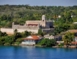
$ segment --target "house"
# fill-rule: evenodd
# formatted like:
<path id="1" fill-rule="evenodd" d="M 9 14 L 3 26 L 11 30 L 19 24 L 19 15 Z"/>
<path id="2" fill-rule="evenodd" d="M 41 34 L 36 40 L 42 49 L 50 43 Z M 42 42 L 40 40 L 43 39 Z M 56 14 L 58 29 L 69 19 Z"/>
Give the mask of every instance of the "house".
<path id="1" fill-rule="evenodd" d="M 77 42 L 73 42 L 70 44 L 74 45 L 77 45 Z"/>
<path id="2" fill-rule="evenodd" d="M 55 36 L 54 38 L 58 44 L 64 43 L 63 39 L 62 41 L 62 36 L 60 35 Z"/>
<path id="3" fill-rule="evenodd" d="M 53 39 L 54 39 L 54 36 L 52 35 L 46 34 L 48 35 L 44 35 L 44 38 Z"/>
<path id="4" fill-rule="evenodd" d="M 77 42 L 77 37 L 75 37 L 74 41 Z"/>
<path id="5" fill-rule="evenodd" d="M 77 22 L 72 23 L 75 24 L 77 24 Z"/>
<path id="6" fill-rule="evenodd" d="M 75 36 L 74 41 L 70 44 L 74 45 L 77 45 L 77 36 Z"/>
<path id="7" fill-rule="evenodd" d="M 61 18 L 61 15 L 58 15 L 58 18 Z"/>
<path id="8" fill-rule="evenodd" d="M 34 45 L 38 43 L 41 39 L 41 37 L 36 35 L 32 35 L 30 36 L 27 37 L 23 39 L 25 40 L 20 44 L 23 45 Z"/>

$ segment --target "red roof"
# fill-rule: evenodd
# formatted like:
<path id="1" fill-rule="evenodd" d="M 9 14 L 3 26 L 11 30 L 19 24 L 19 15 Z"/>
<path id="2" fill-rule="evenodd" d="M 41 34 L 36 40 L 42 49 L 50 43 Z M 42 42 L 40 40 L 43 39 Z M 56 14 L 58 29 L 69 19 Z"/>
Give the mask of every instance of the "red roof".
<path id="1" fill-rule="evenodd" d="M 24 40 L 39 40 L 41 38 L 39 36 L 33 35 L 31 36 L 27 36 L 29 37 L 24 38 Z"/>
<path id="2" fill-rule="evenodd" d="M 37 26 L 39 24 L 28 24 L 28 26 Z"/>
<path id="3" fill-rule="evenodd" d="M 73 42 L 70 44 L 77 44 L 77 42 Z"/>

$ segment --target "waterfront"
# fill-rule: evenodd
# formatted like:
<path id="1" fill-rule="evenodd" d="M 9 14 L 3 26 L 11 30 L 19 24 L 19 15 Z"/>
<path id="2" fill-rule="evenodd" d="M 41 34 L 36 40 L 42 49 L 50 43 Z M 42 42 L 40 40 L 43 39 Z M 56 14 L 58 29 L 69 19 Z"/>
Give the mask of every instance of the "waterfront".
<path id="1" fill-rule="evenodd" d="M 63 49 L 65 48 L 45 48 L 31 47 L 20 47 L 6 46 L 0 46 L 0 59 L 77 59 L 77 49 L 73 49 L 67 48 Z"/>

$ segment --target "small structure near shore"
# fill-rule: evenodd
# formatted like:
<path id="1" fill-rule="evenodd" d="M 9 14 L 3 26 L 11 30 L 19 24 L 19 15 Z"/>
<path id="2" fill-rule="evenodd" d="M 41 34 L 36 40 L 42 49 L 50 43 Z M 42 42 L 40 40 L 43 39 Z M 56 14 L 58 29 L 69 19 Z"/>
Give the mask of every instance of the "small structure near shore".
<path id="1" fill-rule="evenodd" d="M 24 41 L 20 44 L 23 45 L 34 45 L 38 43 L 41 39 L 39 36 L 33 35 L 31 36 L 27 36 L 29 37 L 24 38 Z"/>

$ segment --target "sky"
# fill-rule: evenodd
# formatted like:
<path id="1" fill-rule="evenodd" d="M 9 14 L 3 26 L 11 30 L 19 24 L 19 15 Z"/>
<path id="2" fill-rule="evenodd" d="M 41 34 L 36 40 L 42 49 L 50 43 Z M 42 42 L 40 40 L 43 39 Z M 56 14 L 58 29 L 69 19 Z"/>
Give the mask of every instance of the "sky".
<path id="1" fill-rule="evenodd" d="M 7 5 L 5 4 L 14 5 L 25 5 L 27 4 L 33 6 L 39 5 L 37 6 L 70 6 L 77 5 L 77 0 L 0 0 L 0 5 Z"/>

